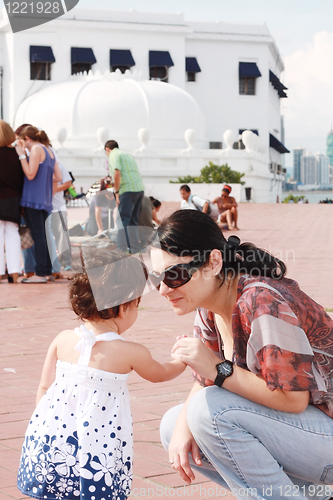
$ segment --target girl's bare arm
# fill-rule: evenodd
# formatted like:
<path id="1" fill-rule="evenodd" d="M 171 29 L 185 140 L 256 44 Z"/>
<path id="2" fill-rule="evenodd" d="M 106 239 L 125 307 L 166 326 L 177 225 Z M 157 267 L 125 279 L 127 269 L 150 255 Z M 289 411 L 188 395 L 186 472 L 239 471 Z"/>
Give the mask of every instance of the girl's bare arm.
<path id="1" fill-rule="evenodd" d="M 167 381 L 177 377 L 185 370 L 186 366 L 183 362 L 174 360 L 166 363 L 160 363 L 153 358 L 149 350 L 144 345 L 128 342 L 127 346 L 130 363 L 132 369 L 145 379 L 155 383 Z"/>

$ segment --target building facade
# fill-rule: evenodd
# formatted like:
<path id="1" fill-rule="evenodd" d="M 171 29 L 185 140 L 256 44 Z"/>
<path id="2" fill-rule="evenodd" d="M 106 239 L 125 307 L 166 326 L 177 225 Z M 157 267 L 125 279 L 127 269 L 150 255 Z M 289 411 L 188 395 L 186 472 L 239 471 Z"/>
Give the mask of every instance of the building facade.
<path id="1" fill-rule="evenodd" d="M 298 147 L 293 149 L 293 180 L 297 182 L 302 182 L 301 179 L 301 157 L 305 155 L 307 151 L 303 148 Z"/>
<path id="2" fill-rule="evenodd" d="M 187 22 L 182 14 L 164 14 L 130 11 L 118 11 L 75 8 L 67 14 L 45 25 L 13 35 L 4 8 L 0 22 L 0 63 L 2 83 L 1 115 L 15 127 L 26 121 L 46 130 L 57 147 L 63 146 L 63 152 L 70 158 L 85 156 L 81 164 L 95 170 L 94 154 L 107 130 L 124 148 L 133 152 L 141 148 L 141 158 L 145 155 L 140 137 L 149 137 L 145 144 L 160 158 L 168 150 L 172 157 L 178 158 L 173 170 L 168 169 L 168 162 L 153 174 L 151 169 L 147 170 L 148 180 L 167 182 L 168 177 L 174 180 L 186 170 L 178 170 L 184 147 L 204 151 L 204 156 L 217 161 L 221 150 L 231 149 L 223 138 L 224 131 L 229 131 L 229 139 L 233 137 L 233 148 L 241 149 L 236 155 L 249 155 L 250 149 L 260 155 L 260 167 L 257 172 L 253 162 L 245 156 L 242 167 L 253 183 L 269 192 L 259 199 L 274 201 L 280 192 L 283 175 L 282 155 L 288 151 L 283 144 L 280 99 L 286 97 L 286 88 L 280 80 L 284 66 L 275 43 L 266 25 L 238 25 L 221 22 L 211 23 Z M 245 147 L 240 136 L 246 130 L 253 131 L 259 138 L 254 148 Z M 233 156 L 224 154 L 223 158 L 235 171 L 239 165 Z M 196 175 L 200 163 L 188 161 L 186 171 Z M 92 72 L 84 85 L 77 75 L 82 72 Z M 153 82 L 170 86 L 162 92 Z M 192 121 L 180 115 L 187 110 Z M 62 128 L 65 141 L 61 142 L 59 132 Z M 107 81 L 112 81 L 112 96 Z M 79 172 L 79 160 L 75 167 L 77 176 Z M 115 80 L 121 82 L 115 90 Z M 94 170 L 91 177 L 101 173 Z M 82 91 L 86 100 L 81 103 Z M 119 116 L 123 117 L 120 128 Z M 43 106 L 39 111 L 33 107 Z"/>

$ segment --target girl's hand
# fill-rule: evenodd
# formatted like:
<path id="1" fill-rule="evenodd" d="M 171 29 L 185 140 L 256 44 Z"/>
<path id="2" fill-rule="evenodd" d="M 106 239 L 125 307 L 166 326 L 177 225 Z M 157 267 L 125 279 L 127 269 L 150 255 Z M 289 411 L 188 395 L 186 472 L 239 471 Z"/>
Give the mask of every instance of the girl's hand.
<path id="1" fill-rule="evenodd" d="M 171 351 L 171 354 L 173 358 L 187 364 L 196 372 L 201 376 L 213 380 L 216 378 L 216 365 L 222 360 L 200 340 L 195 338 L 180 338 L 174 345 Z"/>
<path id="2" fill-rule="evenodd" d="M 189 453 L 191 453 L 193 461 L 200 467 L 202 464 L 199 448 L 192 435 L 188 427 L 187 422 L 181 429 L 177 423 L 169 445 L 169 459 L 173 467 L 180 475 L 185 482 L 189 484 L 195 479 L 194 473 L 189 464 Z"/>

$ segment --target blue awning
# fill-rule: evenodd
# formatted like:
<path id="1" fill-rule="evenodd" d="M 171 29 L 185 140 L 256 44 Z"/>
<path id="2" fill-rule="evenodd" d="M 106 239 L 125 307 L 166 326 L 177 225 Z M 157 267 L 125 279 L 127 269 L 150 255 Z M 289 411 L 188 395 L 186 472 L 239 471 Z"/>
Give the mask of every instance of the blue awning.
<path id="1" fill-rule="evenodd" d="M 55 58 L 51 47 L 49 46 L 30 46 L 30 62 L 46 62 L 53 63 L 55 62 Z"/>
<path id="2" fill-rule="evenodd" d="M 135 65 L 135 62 L 130 50 L 111 49 L 110 52 L 110 65 L 113 66 L 126 66 L 131 67 Z"/>
<path id="3" fill-rule="evenodd" d="M 269 71 L 269 79 L 273 86 L 277 91 L 280 98 L 284 98 L 288 97 L 286 93 L 283 91 L 287 90 L 287 86 L 286 88 L 280 81 L 276 75 L 270 70 Z"/>
<path id="4" fill-rule="evenodd" d="M 94 54 L 93 50 L 90 48 L 78 48 L 72 47 L 71 50 L 71 64 L 82 63 L 86 63 L 95 64 L 97 61 Z"/>
<path id="5" fill-rule="evenodd" d="M 271 147 L 277 151 L 282 154 L 286 153 L 290 153 L 290 151 L 275 137 L 271 134 L 269 134 L 270 146 Z"/>
<path id="6" fill-rule="evenodd" d="M 190 72 L 195 73 L 201 72 L 201 69 L 197 61 L 196 57 L 186 57 L 186 72 Z"/>
<path id="7" fill-rule="evenodd" d="M 170 55 L 169 51 L 149 51 L 149 67 L 164 66 L 169 67 L 174 66 L 174 64 Z"/>
<path id="8" fill-rule="evenodd" d="M 239 77 L 250 77 L 255 78 L 260 77 L 262 76 L 256 63 L 243 62 L 239 62 Z"/>

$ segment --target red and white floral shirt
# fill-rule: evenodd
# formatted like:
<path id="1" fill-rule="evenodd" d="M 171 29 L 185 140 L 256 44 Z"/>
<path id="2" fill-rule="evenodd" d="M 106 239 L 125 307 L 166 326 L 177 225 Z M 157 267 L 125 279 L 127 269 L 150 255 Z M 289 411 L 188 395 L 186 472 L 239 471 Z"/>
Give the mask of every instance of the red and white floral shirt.
<path id="1" fill-rule="evenodd" d="M 310 402 L 333 418 L 333 320 L 323 308 L 301 290 L 297 282 L 287 278 L 276 280 L 269 278 L 242 276 L 239 281 L 236 305 L 233 311 L 232 322 L 233 338 L 234 342 L 233 361 L 236 365 L 262 376 L 270 390 L 281 389 L 285 391 L 310 391 Z M 223 359 L 223 344 L 212 312 L 205 309 L 198 308 L 194 326 L 194 336 L 200 339 Z M 212 381 L 205 379 L 194 373 L 194 377 L 202 386 L 213 385 Z"/>

